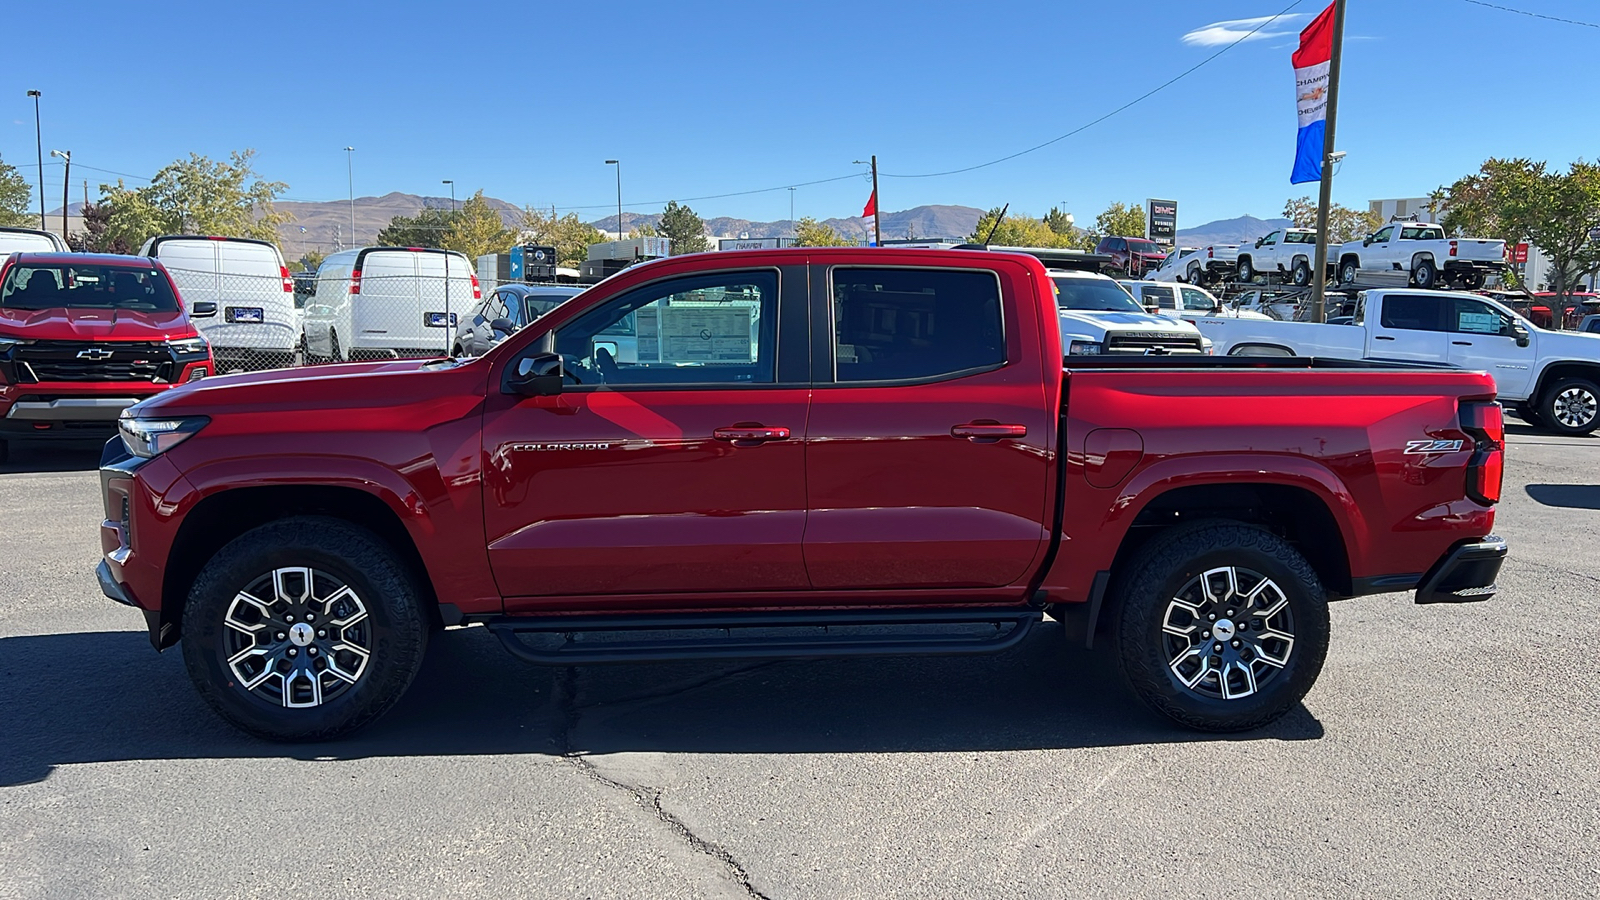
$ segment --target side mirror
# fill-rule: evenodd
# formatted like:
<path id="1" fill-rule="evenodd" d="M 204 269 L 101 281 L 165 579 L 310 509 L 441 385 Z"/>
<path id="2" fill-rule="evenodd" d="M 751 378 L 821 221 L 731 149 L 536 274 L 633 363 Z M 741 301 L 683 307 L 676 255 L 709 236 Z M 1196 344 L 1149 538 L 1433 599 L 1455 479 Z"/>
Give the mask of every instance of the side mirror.
<path id="1" fill-rule="evenodd" d="M 1369 235 L 1363 239 L 1363 246 L 1370 246 L 1373 242 L 1374 238 L 1372 235 Z"/>
<path id="2" fill-rule="evenodd" d="M 1511 327 L 1511 334 L 1514 338 L 1518 347 L 1527 347 L 1530 343 L 1530 334 L 1526 328 L 1519 324 L 1513 323 Z"/>
<path id="3" fill-rule="evenodd" d="M 558 353 L 539 353 L 520 359 L 513 373 L 508 371 L 502 391 L 532 397 L 558 395 L 562 393 L 564 369 L 562 359 Z"/>
<path id="4" fill-rule="evenodd" d="M 1254 244 L 1255 248 L 1259 248 L 1263 246 L 1263 239 L 1258 239 Z"/>
<path id="5" fill-rule="evenodd" d="M 516 326 L 508 318 L 500 317 L 490 322 L 491 329 L 497 331 L 507 334 L 511 334 L 517 330 Z"/>
<path id="6" fill-rule="evenodd" d="M 218 306 L 216 302 L 210 301 L 198 301 L 193 304 L 191 316 L 197 318 L 213 317 L 217 314 Z"/>

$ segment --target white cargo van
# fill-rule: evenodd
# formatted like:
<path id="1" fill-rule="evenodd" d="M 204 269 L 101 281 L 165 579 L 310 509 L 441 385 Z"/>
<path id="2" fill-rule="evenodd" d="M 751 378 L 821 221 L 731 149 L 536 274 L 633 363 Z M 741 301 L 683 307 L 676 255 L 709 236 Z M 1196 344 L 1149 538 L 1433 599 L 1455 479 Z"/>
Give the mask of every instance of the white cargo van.
<path id="1" fill-rule="evenodd" d="M 470 259 L 458 252 L 427 248 L 369 247 L 332 254 L 319 267 L 314 293 L 305 309 L 306 352 L 309 360 L 365 360 L 448 355 L 457 324 L 481 299 L 481 290 Z"/>
<path id="2" fill-rule="evenodd" d="M 66 253 L 71 251 L 61 237 L 50 232 L 18 227 L 0 227 L 0 260 L 14 252 Z"/>
<path id="3" fill-rule="evenodd" d="M 301 344 L 301 332 L 292 279 L 277 247 L 270 242 L 239 238 L 189 235 L 162 235 L 146 241 L 139 254 L 160 260 L 169 272 L 188 308 L 203 300 L 214 302 L 218 311 L 206 317 L 194 317 L 195 325 L 211 344 L 217 371 L 258 370 L 292 366 Z"/>

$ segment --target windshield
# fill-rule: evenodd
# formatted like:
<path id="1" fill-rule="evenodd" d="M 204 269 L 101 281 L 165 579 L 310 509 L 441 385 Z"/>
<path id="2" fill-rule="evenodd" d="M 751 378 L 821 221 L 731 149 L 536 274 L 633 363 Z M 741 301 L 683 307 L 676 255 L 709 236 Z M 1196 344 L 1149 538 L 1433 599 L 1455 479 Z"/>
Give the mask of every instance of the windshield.
<path id="1" fill-rule="evenodd" d="M 1058 308 L 1067 310 L 1145 313 L 1124 288 L 1112 281 L 1094 278 L 1057 277 L 1053 279 L 1057 292 Z"/>
<path id="2" fill-rule="evenodd" d="M 572 295 L 562 294 L 529 294 L 524 297 L 525 318 L 530 321 L 550 311 L 568 299 Z"/>
<path id="3" fill-rule="evenodd" d="M 1126 242 L 1130 251 L 1142 254 L 1158 254 L 1162 252 L 1156 244 L 1148 240 L 1130 239 Z"/>
<path id="4" fill-rule="evenodd" d="M 145 312 L 178 312 L 177 297 L 166 277 L 153 268 L 100 265 L 66 264 L 39 266 L 16 265 L 10 269 L 0 290 L 0 307 L 34 310 L 58 308 L 121 309 Z"/>

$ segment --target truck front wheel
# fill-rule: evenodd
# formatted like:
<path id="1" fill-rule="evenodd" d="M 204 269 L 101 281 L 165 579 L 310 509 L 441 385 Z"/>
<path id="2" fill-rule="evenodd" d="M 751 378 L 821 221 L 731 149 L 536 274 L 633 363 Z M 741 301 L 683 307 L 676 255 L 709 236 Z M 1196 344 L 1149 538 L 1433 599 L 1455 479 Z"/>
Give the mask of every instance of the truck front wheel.
<path id="1" fill-rule="evenodd" d="M 1303 699 L 1320 673 L 1329 641 L 1329 615 L 1320 580 L 1301 554 L 1281 538 L 1262 529 L 1228 520 L 1178 527 L 1151 540 L 1136 556 L 1121 583 L 1118 641 L 1122 669 L 1132 688 L 1147 705 L 1178 723 L 1198 730 L 1228 732 L 1258 728 L 1280 718 Z"/>
<path id="2" fill-rule="evenodd" d="M 1546 390 L 1537 408 L 1538 423 L 1560 434 L 1571 435 L 1590 434 L 1600 425 L 1600 387 L 1585 378 L 1562 378 Z"/>
<path id="3" fill-rule="evenodd" d="M 383 541 L 356 525 L 329 517 L 305 516 L 280 520 L 252 529 L 224 546 L 202 569 L 189 593 L 184 610 L 183 656 L 188 672 L 201 696 L 229 723 L 260 738 L 283 741 L 327 740 L 350 733 L 378 717 L 398 700 L 420 667 L 428 633 L 418 590 L 406 566 Z"/>

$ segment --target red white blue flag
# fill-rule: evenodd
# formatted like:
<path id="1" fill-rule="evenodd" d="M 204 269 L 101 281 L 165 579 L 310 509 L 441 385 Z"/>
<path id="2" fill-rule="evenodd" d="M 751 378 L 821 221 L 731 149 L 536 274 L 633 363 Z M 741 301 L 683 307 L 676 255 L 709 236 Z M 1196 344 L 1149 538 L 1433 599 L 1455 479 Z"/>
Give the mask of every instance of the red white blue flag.
<path id="1" fill-rule="evenodd" d="M 1335 5 L 1331 4 L 1301 32 L 1299 48 L 1292 56 L 1297 101 L 1298 121 L 1297 149 L 1291 179 L 1292 184 L 1321 181 L 1335 14 Z"/>

